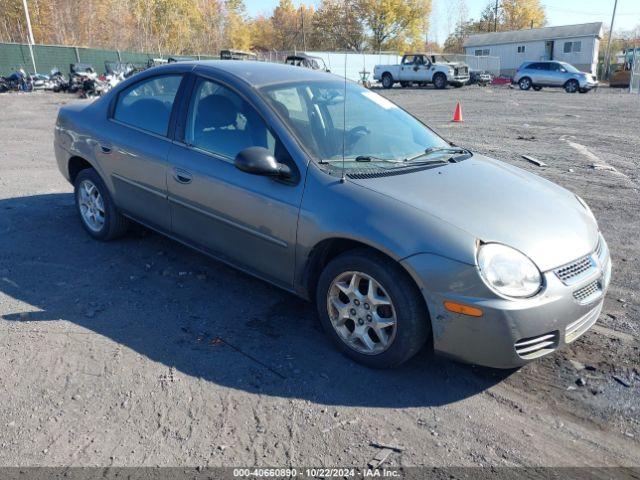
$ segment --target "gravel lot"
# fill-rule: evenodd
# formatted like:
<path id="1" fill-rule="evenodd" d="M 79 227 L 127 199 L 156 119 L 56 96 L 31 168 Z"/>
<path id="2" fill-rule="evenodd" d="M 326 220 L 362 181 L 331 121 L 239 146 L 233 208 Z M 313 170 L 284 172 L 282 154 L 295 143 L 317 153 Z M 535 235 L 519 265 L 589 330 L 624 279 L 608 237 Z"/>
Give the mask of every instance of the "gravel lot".
<path id="1" fill-rule="evenodd" d="M 395 442 L 404 449 L 389 456 L 389 465 L 470 466 L 479 465 L 640 466 L 640 205 L 638 164 L 640 160 L 640 98 L 605 89 L 580 96 L 557 91 L 523 92 L 502 87 L 468 87 L 461 89 L 396 89 L 380 92 L 427 122 L 448 139 L 540 174 L 576 192 L 590 204 L 610 245 L 614 263 L 613 282 L 598 324 L 572 346 L 516 371 L 497 371 L 453 363 L 424 351 L 403 367 L 390 371 L 372 371 L 354 364 L 336 352 L 321 333 L 313 308 L 299 299 L 140 228 L 121 240 L 106 244 L 89 240 L 75 215 L 71 189 L 55 168 L 51 136 L 58 107 L 78 100 L 69 95 L 44 93 L 0 95 L 0 109 L 6 116 L 0 127 L 0 349 L 0 466 L 213 466 L 226 465 L 365 466 L 378 452 L 371 442 Z M 449 122 L 457 99 L 463 103 L 464 124 Z M 524 153 L 547 163 L 540 168 L 521 158 Z"/>

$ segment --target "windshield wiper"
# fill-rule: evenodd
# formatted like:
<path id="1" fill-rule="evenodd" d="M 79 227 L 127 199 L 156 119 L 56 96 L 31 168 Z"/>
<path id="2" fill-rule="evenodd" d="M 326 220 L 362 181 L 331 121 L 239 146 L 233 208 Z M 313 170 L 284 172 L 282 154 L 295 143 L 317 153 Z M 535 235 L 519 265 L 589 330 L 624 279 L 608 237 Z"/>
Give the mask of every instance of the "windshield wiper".
<path id="1" fill-rule="evenodd" d="M 466 154 L 471 155 L 470 151 L 459 147 L 452 146 L 448 147 L 432 147 L 428 148 L 423 152 L 412 157 L 406 158 L 403 162 L 412 162 L 417 159 L 425 157 L 435 153 L 443 153 L 443 152 L 462 155 Z M 421 162 L 422 164 L 435 163 L 440 163 L 455 162 L 455 156 L 451 156 L 447 161 L 441 159 L 437 160 L 433 160 L 429 162 Z"/>
<path id="2" fill-rule="evenodd" d="M 345 158 L 345 162 L 375 162 L 396 163 L 402 163 L 395 160 L 387 159 L 374 156 L 370 155 L 360 155 L 353 158 Z M 324 163 L 341 163 L 343 159 L 326 159 L 321 162 Z"/>

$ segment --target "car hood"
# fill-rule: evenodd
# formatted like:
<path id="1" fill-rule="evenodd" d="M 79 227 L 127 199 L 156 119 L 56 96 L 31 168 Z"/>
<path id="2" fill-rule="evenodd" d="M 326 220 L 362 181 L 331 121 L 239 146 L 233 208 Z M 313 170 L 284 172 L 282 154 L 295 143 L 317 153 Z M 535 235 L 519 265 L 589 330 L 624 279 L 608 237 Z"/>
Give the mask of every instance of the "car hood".
<path id="1" fill-rule="evenodd" d="M 533 260 L 541 271 L 546 271 L 567 263 L 594 250 L 598 237 L 598 229 L 596 221 L 571 192 L 540 177 L 502 162 L 478 155 L 466 160 L 407 174 L 352 180 L 358 184 L 411 206 L 467 232 L 483 242 L 497 242 L 516 248 Z"/>

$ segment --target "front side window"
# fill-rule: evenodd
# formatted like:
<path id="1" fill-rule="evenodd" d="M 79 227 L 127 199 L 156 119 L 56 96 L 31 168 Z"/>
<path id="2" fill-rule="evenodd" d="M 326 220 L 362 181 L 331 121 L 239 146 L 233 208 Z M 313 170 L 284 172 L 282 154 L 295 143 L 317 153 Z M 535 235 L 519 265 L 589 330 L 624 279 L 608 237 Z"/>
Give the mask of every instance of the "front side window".
<path id="1" fill-rule="evenodd" d="M 347 168 L 361 168 L 380 164 L 384 169 L 406 164 L 405 160 L 424 153 L 426 149 L 436 149 L 450 147 L 447 143 L 423 124 L 382 96 L 351 83 L 346 86 L 346 105 L 344 83 L 339 81 L 324 81 L 320 82 L 268 86 L 261 89 L 267 100 L 295 134 L 308 152 L 318 161 L 330 163 L 342 160 L 343 148 Z M 297 107 L 290 111 L 288 106 Z M 305 105 L 300 111 L 298 105 Z"/>
<path id="2" fill-rule="evenodd" d="M 184 140 L 186 144 L 217 155 L 232 161 L 240 151 L 252 146 L 259 146 L 267 148 L 271 153 L 275 154 L 275 138 L 269 130 L 260 115 L 241 97 L 231 90 L 212 81 L 200 78 L 196 84 L 191 98 L 185 131 Z"/>
<path id="3" fill-rule="evenodd" d="M 165 75 L 141 81 L 127 88 L 119 94 L 114 111 L 113 118 L 123 123 L 157 134 L 166 136 L 174 100 L 182 79 L 182 75 Z"/>

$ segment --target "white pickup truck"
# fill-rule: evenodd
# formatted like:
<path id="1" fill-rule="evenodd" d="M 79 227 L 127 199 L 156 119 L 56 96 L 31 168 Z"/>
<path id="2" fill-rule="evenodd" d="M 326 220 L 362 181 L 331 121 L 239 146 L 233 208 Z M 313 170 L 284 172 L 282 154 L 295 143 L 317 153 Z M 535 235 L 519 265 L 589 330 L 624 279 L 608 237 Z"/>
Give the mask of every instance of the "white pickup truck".
<path id="1" fill-rule="evenodd" d="M 420 53 L 404 54 L 399 65 L 375 65 L 374 70 L 374 79 L 380 81 L 384 88 L 391 88 L 396 82 L 405 87 L 414 84 L 422 85 L 433 83 L 436 89 L 444 89 L 449 85 L 460 87 L 469 81 L 469 68 L 464 62 L 449 62 L 443 57 L 444 61 L 438 61 L 435 55 L 431 55 Z"/>

